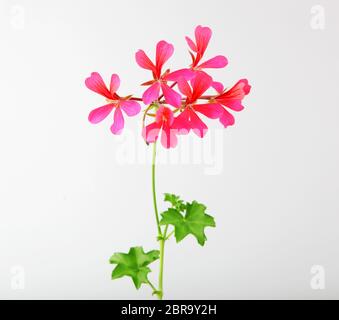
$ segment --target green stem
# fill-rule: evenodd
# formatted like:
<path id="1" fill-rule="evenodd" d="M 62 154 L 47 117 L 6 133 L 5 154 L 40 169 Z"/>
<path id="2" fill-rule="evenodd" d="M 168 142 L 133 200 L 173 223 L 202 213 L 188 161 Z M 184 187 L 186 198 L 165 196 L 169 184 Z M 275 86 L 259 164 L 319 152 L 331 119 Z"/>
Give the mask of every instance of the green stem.
<path id="1" fill-rule="evenodd" d="M 160 241 L 160 259 L 159 266 L 160 264 L 159 277 L 159 283 L 158 288 L 159 286 L 159 292 L 158 296 L 161 301 L 163 297 L 163 281 L 164 263 L 164 259 L 165 245 L 168 227 L 168 225 L 166 225 L 162 239 Z"/>
<path id="2" fill-rule="evenodd" d="M 152 169 L 152 185 L 153 201 L 156 220 L 157 223 L 158 237 L 160 244 L 160 248 L 159 277 L 159 281 L 158 286 L 157 295 L 160 300 L 162 300 L 163 296 L 163 282 L 164 262 L 164 254 L 166 238 L 167 237 L 168 225 L 165 226 L 164 232 L 163 234 L 160 225 L 159 215 L 157 205 L 156 195 L 155 178 L 156 153 L 156 141 L 153 145 Z"/>
<path id="3" fill-rule="evenodd" d="M 153 284 L 148 280 L 147 282 L 152 289 L 154 293 L 155 292 L 157 291 L 157 290 Z"/>
<path id="4" fill-rule="evenodd" d="M 165 238 L 166 242 L 174 233 L 174 231 L 173 231 Z"/>
<path id="5" fill-rule="evenodd" d="M 155 214 L 157 226 L 158 233 L 158 237 L 162 237 L 162 233 L 160 225 L 159 215 L 158 212 L 156 195 L 155 178 L 155 174 L 156 156 L 156 142 L 154 142 L 153 147 L 152 166 L 152 185 L 153 201 Z"/>
<path id="6" fill-rule="evenodd" d="M 159 274 L 159 278 L 158 291 L 159 291 L 158 296 L 159 300 L 162 300 L 163 296 L 163 276 L 164 258 L 165 240 L 163 239 L 161 240 L 160 241 L 160 260 L 159 264 L 160 264 Z"/>

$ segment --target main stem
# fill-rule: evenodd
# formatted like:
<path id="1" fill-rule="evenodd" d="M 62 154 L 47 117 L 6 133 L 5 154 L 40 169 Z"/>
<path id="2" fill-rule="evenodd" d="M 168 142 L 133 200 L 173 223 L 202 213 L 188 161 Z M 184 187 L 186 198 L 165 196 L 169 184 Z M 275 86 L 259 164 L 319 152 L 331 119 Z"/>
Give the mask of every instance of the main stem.
<path id="1" fill-rule="evenodd" d="M 156 195 L 155 178 L 155 174 L 156 156 L 156 142 L 154 142 L 153 147 L 152 167 L 152 186 L 153 202 L 155 214 L 156 222 L 157 224 L 158 234 L 159 240 L 162 236 L 162 233 L 160 225 L 159 216 L 158 212 Z"/>
<path id="2" fill-rule="evenodd" d="M 165 243 L 167 239 L 167 235 L 168 225 L 166 225 L 163 235 L 162 239 L 160 241 L 160 259 L 159 282 L 159 290 L 160 294 L 158 296 L 160 300 L 163 298 L 163 279 L 164 261 Z"/>
<path id="3" fill-rule="evenodd" d="M 159 266 L 160 264 L 159 275 L 159 281 L 158 286 L 157 295 L 160 300 L 162 300 L 163 296 L 163 280 L 164 258 L 164 252 L 168 226 L 165 227 L 164 233 L 163 234 L 160 225 L 159 215 L 157 205 L 156 193 L 155 178 L 156 153 L 156 142 L 154 142 L 153 147 L 152 168 L 152 187 L 153 201 L 156 220 L 158 233 L 158 237 L 160 245 L 160 259 Z"/>

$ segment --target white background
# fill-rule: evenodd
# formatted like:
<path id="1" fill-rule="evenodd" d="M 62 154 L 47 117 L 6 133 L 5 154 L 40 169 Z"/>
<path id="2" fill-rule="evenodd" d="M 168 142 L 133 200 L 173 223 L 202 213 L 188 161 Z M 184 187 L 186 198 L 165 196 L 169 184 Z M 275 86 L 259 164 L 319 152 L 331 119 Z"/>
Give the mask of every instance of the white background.
<path id="1" fill-rule="evenodd" d="M 84 1 L 0 0 L 0 91 L 0 298 L 133 299 L 149 298 L 151 293 L 146 285 L 136 292 L 130 279 L 110 280 L 111 266 L 107 262 L 114 251 L 126 251 L 130 246 L 143 245 L 147 251 L 157 247 L 151 195 L 150 164 L 139 161 L 121 161 L 118 154 L 125 142 L 109 133 L 110 119 L 95 127 L 87 122 L 88 111 L 103 104 L 103 99 L 85 88 L 84 79 L 93 71 L 99 71 L 107 80 L 111 73 L 118 73 L 123 81 L 120 92 L 141 94 L 140 83 L 149 80 L 150 74 L 136 65 L 133 54 L 141 47 L 153 57 L 156 42 L 163 39 L 175 44 L 176 52 L 168 66 L 176 67 L 188 65 L 190 61 L 184 36 L 193 35 L 194 27 L 199 24 L 210 26 L 214 33 L 207 55 L 225 54 L 229 60 L 229 66 L 212 74 L 229 86 L 239 79 L 247 77 L 253 88 L 245 103 L 246 109 L 236 115 L 236 126 L 223 131 L 220 145 L 220 123 L 209 122 L 211 129 L 205 144 L 221 152 L 222 168 L 215 174 L 206 174 L 207 161 L 159 165 L 158 172 L 158 193 L 174 192 L 189 200 L 195 199 L 206 204 L 217 223 L 217 229 L 207 229 L 208 241 L 203 249 L 191 237 L 177 245 L 172 240 L 167 246 L 165 268 L 165 298 L 233 299 L 238 298 L 339 298 L 339 236 L 338 232 L 339 152 L 339 92 L 338 88 L 339 56 L 338 36 L 339 28 L 339 1 L 270 1 L 192 1 L 102 1 Z M 143 150 L 150 154 L 140 137 L 140 117 L 126 120 L 126 136 L 134 136 Z M 322 265 L 325 271 L 325 290 L 312 290 L 312 265 Z M 316 29 L 310 8 L 321 4 L 325 14 L 325 29 Z M 23 288 L 14 286 L 18 270 L 24 274 Z M 218 135 L 217 144 L 211 137 Z"/>

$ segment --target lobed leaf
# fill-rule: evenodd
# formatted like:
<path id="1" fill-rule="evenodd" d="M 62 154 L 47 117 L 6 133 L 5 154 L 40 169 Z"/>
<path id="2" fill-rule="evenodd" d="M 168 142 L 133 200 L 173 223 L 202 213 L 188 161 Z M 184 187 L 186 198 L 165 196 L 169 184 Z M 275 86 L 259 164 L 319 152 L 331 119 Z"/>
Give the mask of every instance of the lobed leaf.
<path id="1" fill-rule="evenodd" d="M 173 225 L 175 229 L 175 235 L 177 242 L 182 241 L 187 235 L 192 234 L 197 240 L 199 244 L 203 246 L 207 239 L 205 233 L 205 227 L 216 227 L 215 222 L 213 217 L 205 213 L 206 209 L 206 206 L 195 201 L 185 204 L 186 209 L 185 215 L 181 214 L 177 209 L 171 208 L 161 214 L 162 218 L 160 225 Z"/>
<path id="2" fill-rule="evenodd" d="M 132 247 L 127 254 L 125 253 L 114 253 L 110 259 L 110 263 L 117 265 L 112 273 L 112 279 L 117 279 L 122 277 L 127 276 L 131 277 L 133 281 L 136 288 L 139 289 L 143 283 L 148 283 L 148 273 L 151 271 L 148 265 L 158 259 L 160 254 L 158 250 L 153 250 L 145 253 L 142 247 Z"/>

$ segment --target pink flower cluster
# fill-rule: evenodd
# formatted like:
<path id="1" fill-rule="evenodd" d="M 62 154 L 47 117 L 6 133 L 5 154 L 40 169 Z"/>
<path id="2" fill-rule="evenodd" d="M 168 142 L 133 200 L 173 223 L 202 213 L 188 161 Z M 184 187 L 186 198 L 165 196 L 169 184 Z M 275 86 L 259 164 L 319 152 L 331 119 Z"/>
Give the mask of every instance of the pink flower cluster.
<path id="1" fill-rule="evenodd" d="M 141 110 L 139 102 L 143 102 L 147 107 L 144 112 L 142 135 L 147 143 L 154 143 L 161 135 L 161 143 L 166 148 L 176 147 L 178 139 L 177 135 L 187 134 L 191 131 L 203 139 L 209 127 L 200 119 L 201 115 L 211 119 L 219 119 L 220 123 L 225 127 L 233 125 L 235 121 L 233 116 L 228 110 L 239 111 L 243 110 L 242 100 L 250 91 L 251 87 L 246 79 L 239 80 L 233 87 L 225 90 L 223 84 L 214 80 L 211 76 L 207 74 L 206 69 L 217 69 L 226 67 L 228 63 L 226 57 L 219 55 L 202 62 L 212 34 L 211 29 L 207 27 L 197 26 L 195 30 L 195 41 L 188 37 L 185 38 L 189 47 L 192 62 L 189 67 L 174 71 L 167 69 L 163 70 L 164 65 L 172 56 L 175 48 L 164 40 L 157 43 L 154 63 L 142 49 L 135 54 L 137 64 L 142 68 L 151 71 L 152 79 L 142 84 L 147 87 L 140 99 L 131 95 L 123 97 L 117 94 L 120 84 L 119 76 L 115 74 L 112 75 L 109 89 L 105 84 L 101 76 L 95 72 L 84 82 L 88 88 L 106 98 L 107 104 L 92 111 L 89 115 L 89 121 L 95 124 L 102 121 L 114 110 L 114 120 L 111 128 L 112 134 L 120 134 L 124 127 L 123 111 L 127 116 L 136 116 Z M 147 117 L 154 119 L 150 124 L 144 125 Z M 211 95 L 205 94 L 211 88 L 215 93 Z"/>

